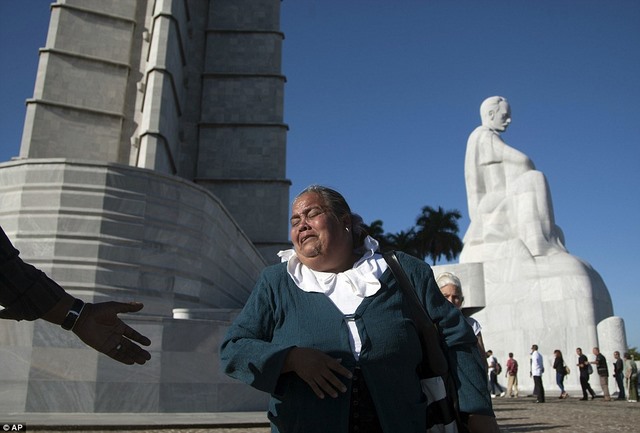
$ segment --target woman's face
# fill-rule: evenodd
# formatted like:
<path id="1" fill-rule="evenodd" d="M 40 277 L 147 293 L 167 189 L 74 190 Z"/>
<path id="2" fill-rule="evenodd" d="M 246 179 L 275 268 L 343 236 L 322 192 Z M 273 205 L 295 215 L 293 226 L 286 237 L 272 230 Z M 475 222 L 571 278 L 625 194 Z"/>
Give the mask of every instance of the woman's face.
<path id="1" fill-rule="evenodd" d="M 345 257 L 352 257 L 353 243 L 351 233 L 347 229 L 350 225 L 350 221 L 342 221 L 332 214 L 326 206 L 321 196 L 313 192 L 309 192 L 302 195 L 296 199 L 292 208 L 290 236 L 296 252 L 301 262 L 316 271 L 329 272 L 342 272 L 348 269 Z"/>
<path id="2" fill-rule="evenodd" d="M 462 305 L 463 299 L 462 295 L 456 286 L 452 285 L 453 284 L 449 284 L 444 286 L 440 289 L 445 298 L 450 302 L 457 308 L 460 309 Z"/>

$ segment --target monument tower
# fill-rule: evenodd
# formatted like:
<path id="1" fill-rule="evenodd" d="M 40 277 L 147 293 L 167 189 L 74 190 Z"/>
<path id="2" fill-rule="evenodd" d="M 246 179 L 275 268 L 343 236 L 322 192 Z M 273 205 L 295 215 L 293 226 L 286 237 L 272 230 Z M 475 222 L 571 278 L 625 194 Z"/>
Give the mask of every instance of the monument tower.
<path id="1" fill-rule="evenodd" d="M 51 19 L 46 45 L 41 51 L 33 99 L 28 99 L 20 157 L 0 165 L 0 223 L 25 260 L 40 268 L 71 293 L 87 301 L 137 300 L 146 304 L 143 312 L 126 319 L 152 340 L 152 361 L 139 369 L 123 366 L 78 344 L 73 337 L 49 324 L 0 321 L 1 407 L 8 412 L 128 412 L 219 411 L 251 408 L 254 395 L 217 372 L 218 339 L 236 310 L 242 307 L 262 267 L 276 260 L 275 251 L 289 247 L 287 221 L 290 183 L 285 174 L 287 125 L 283 123 L 284 77 L 281 72 L 280 0 L 60 0 L 51 5 Z"/>

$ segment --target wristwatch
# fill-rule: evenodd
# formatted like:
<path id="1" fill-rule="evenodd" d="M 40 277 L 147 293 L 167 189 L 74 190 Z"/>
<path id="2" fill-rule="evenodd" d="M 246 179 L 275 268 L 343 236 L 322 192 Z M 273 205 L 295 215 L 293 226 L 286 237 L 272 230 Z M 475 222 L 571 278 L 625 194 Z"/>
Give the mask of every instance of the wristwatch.
<path id="1" fill-rule="evenodd" d="M 62 328 L 66 330 L 71 330 L 74 326 L 84 307 L 85 303 L 81 300 L 76 298 L 72 306 L 68 312 L 66 316 L 61 325 Z"/>

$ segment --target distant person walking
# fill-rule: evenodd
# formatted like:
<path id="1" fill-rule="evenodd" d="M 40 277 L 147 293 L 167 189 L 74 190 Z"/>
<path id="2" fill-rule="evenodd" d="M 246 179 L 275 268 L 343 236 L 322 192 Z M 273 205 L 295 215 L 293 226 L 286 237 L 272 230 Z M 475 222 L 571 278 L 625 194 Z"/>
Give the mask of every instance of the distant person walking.
<path id="1" fill-rule="evenodd" d="M 533 379 L 534 383 L 534 390 L 533 392 L 536 397 L 536 403 L 545 403 L 545 396 L 542 378 L 542 374 L 544 373 L 543 356 L 538 352 L 538 347 L 535 343 L 531 348 L 531 375 Z"/>
<path id="2" fill-rule="evenodd" d="M 598 347 L 593 347 L 592 352 L 596 357 L 595 361 L 590 362 L 596 365 L 596 370 L 600 380 L 600 385 L 603 392 L 605 402 L 606 401 L 610 401 L 611 399 L 609 391 L 608 382 L 608 378 L 609 374 L 606 359 L 600 352 Z"/>
<path id="3" fill-rule="evenodd" d="M 514 359 L 514 355 L 510 352 L 508 355 L 509 359 L 507 361 L 506 366 L 507 388 L 507 395 L 512 398 L 514 397 L 518 398 L 518 381 L 517 377 L 518 369 L 518 362 Z"/>
<path id="4" fill-rule="evenodd" d="M 622 400 L 626 399 L 625 397 L 624 380 L 624 363 L 620 355 L 620 351 L 615 351 L 613 355 L 615 360 L 613 364 L 614 372 L 613 376 L 616 382 L 618 390 L 618 395 L 617 399 Z"/>
<path id="5" fill-rule="evenodd" d="M 637 366 L 634 360 L 632 360 L 630 355 L 627 351 L 624 354 L 624 372 L 625 382 L 627 387 L 627 391 L 628 401 L 631 402 L 636 403 L 638 399 L 638 371 Z"/>
<path id="6" fill-rule="evenodd" d="M 577 348 L 576 353 L 578 356 L 578 361 L 577 366 L 579 367 L 580 375 L 580 382 L 583 394 L 583 398 L 581 400 L 585 401 L 588 400 L 588 396 L 587 392 L 590 394 L 592 399 L 595 398 L 595 392 L 591 387 L 589 383 L 589 377 L 592 371 L 587 357 L 583 353 L 581 348 Z"/>
<path id="7" fill-rule="evenodd" d="M 498 396 L 502 397 L 505 395 L 505 391 L 503 387 L 498 383 L 497 378 L 500 371 L 498 371 L 499 365 L 497 359 L 493 354 L 492 350 L 487 350 L 487 356 L 488 372 L 489 378 L 490 390 L 492 398 Z"/>
<path id="8" fill-rule="evenodd" d="M 559 398 L 562 399 L 569 397 L 567 392 L 566 394 L 563 383 L 566 375 L 567 375 L 567 368 L 563 359 L 562 352 L 557 349 L 553 351 L 555 357 L 553 367 L 556 372 L 556 382 L 561 392 Z"/>

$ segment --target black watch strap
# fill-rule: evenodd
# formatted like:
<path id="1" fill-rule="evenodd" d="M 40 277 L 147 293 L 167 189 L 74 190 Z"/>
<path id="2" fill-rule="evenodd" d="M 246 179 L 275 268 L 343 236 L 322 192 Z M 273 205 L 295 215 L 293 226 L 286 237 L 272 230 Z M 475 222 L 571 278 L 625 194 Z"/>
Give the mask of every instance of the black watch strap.
<path id="1" fill-rule="evenodd" d="M 62 328 L 66 330 L 71 330 L 75 324 L 84 306 L 84 302 L 81 300 L 76 298 L 73 304 L 61 325 Z"/>

